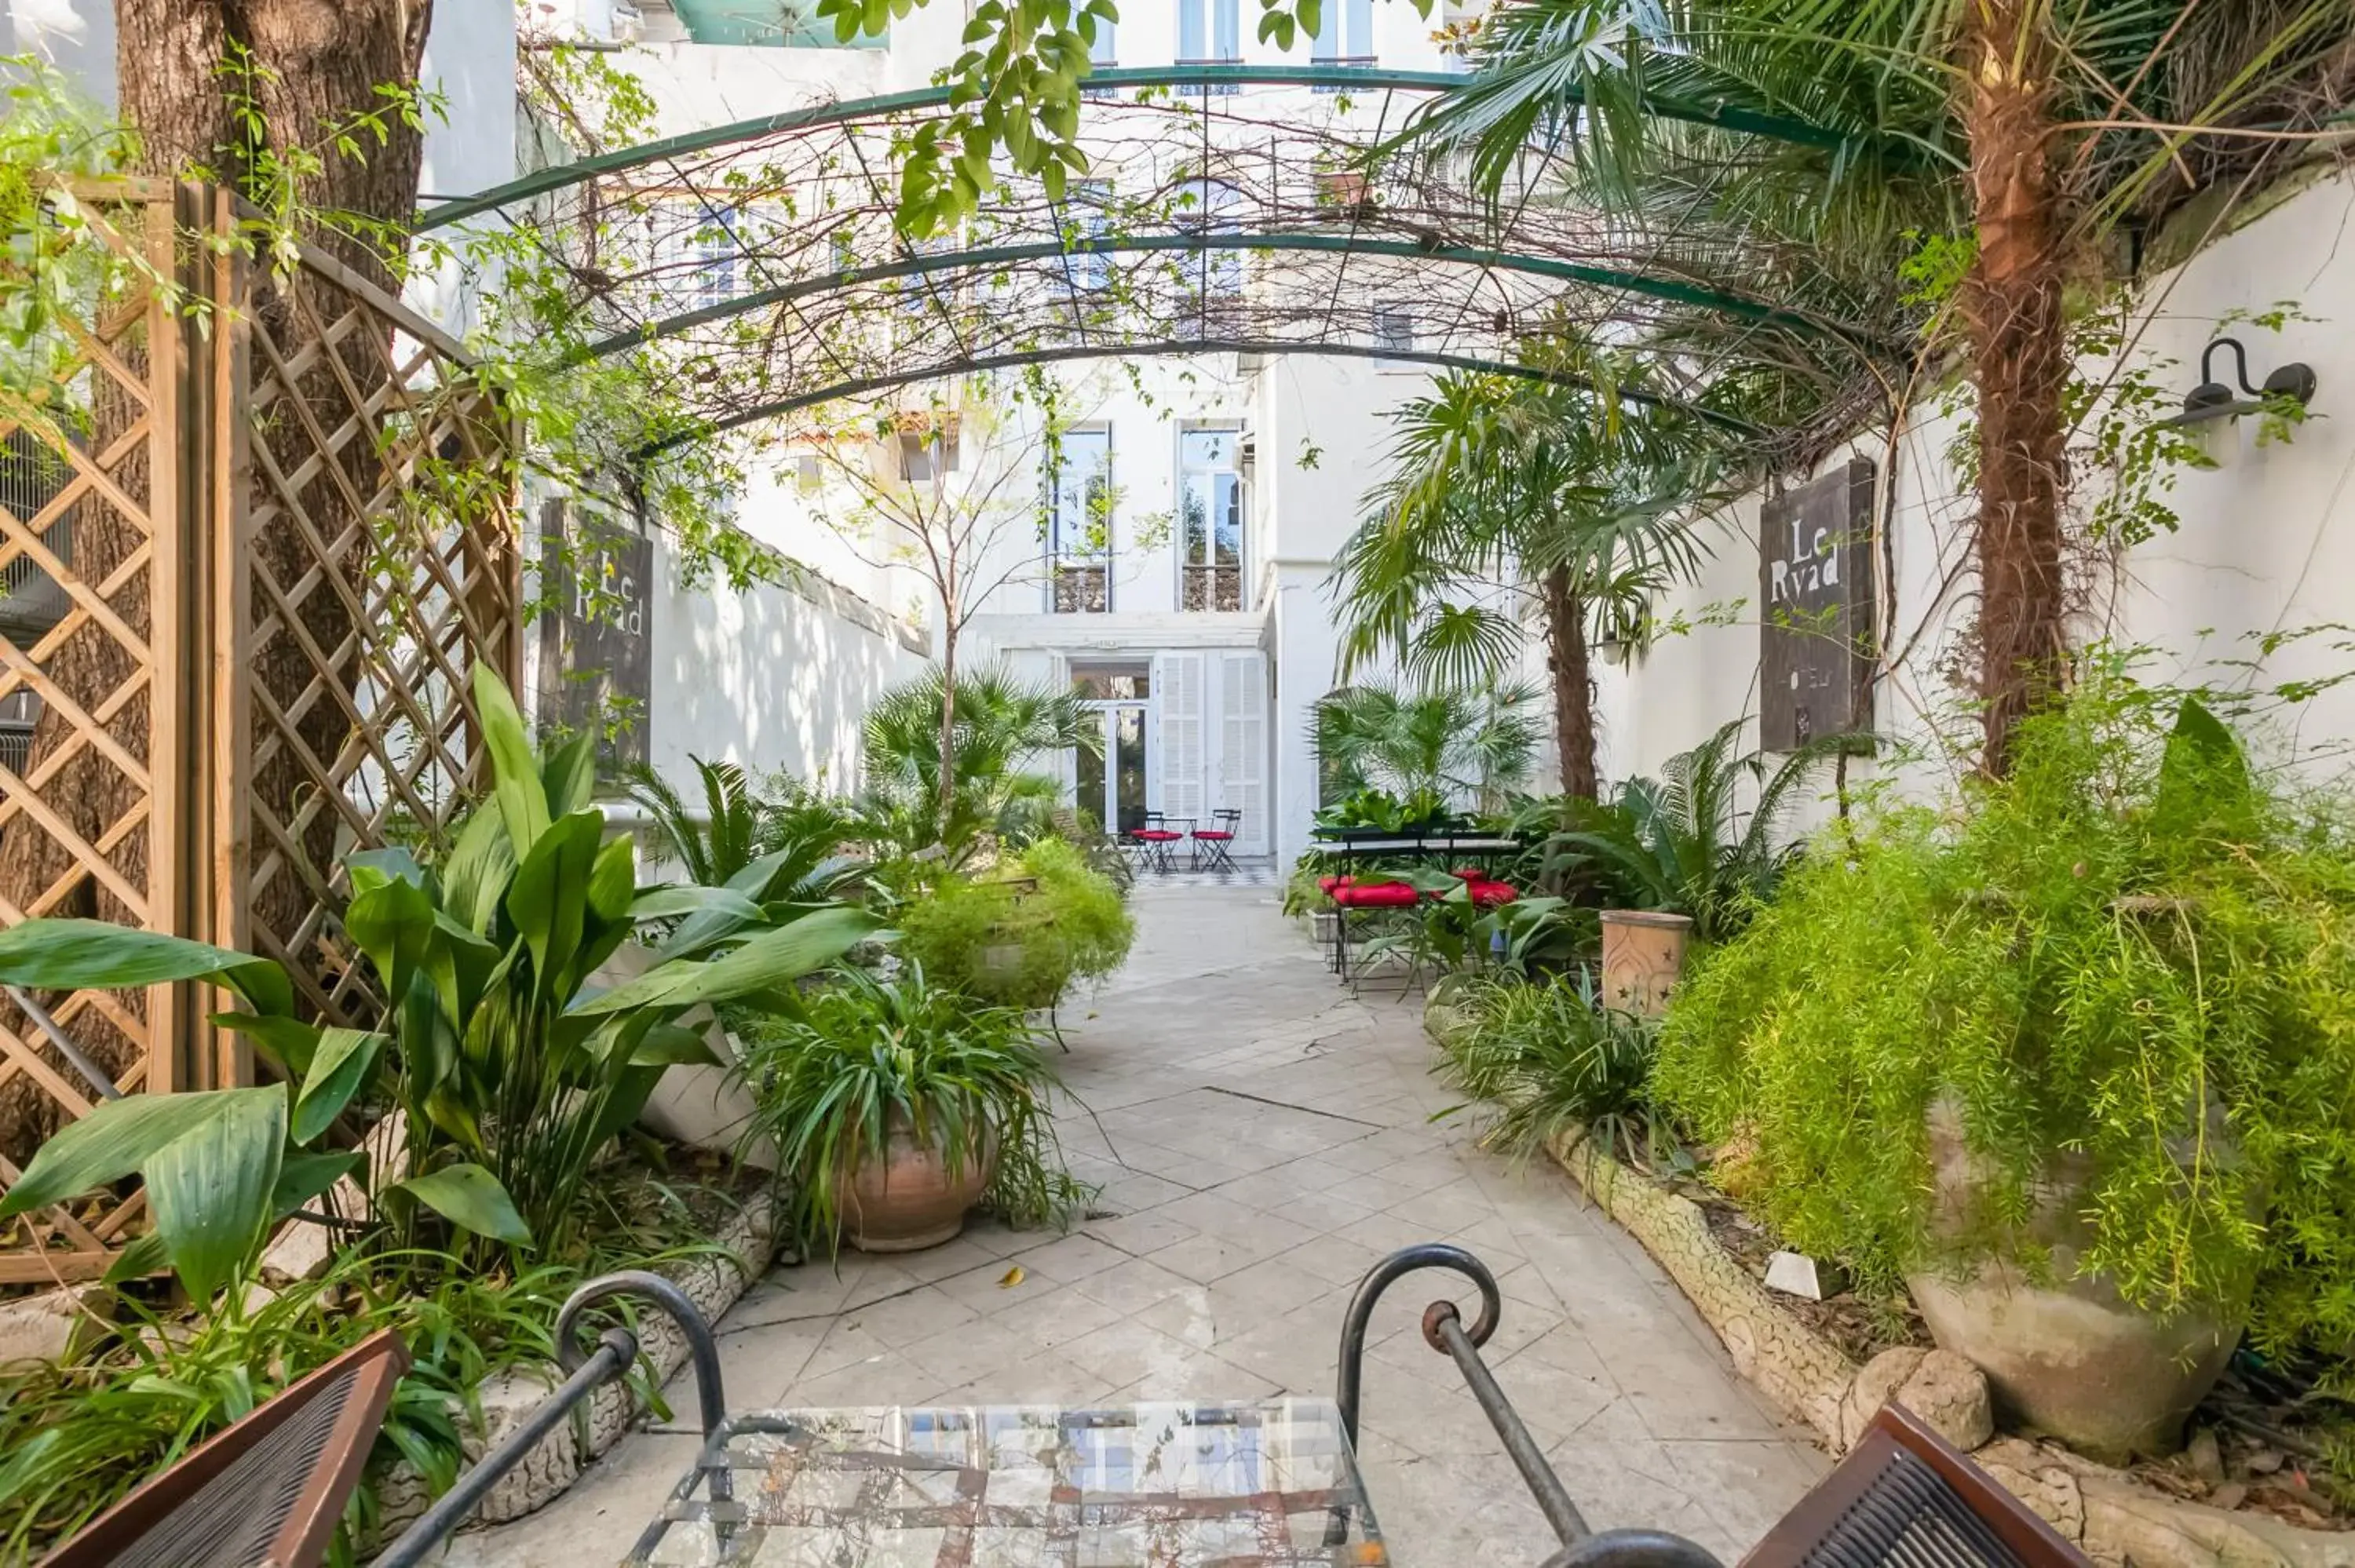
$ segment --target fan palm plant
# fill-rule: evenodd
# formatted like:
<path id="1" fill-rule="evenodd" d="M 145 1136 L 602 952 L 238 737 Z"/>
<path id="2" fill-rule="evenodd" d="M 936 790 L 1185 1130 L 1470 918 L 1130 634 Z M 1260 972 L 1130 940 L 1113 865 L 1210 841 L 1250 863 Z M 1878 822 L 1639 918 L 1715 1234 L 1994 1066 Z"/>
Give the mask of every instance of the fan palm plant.
<path id="1" fill-rule="evenodd" d="M 2344 100 L 2342 60 L 2355 0 L 1518 0 L 1492 15 L 1479 35 L 1480 69 L 1463 90 L 1434 101 L 1414 131 L 1449 149 L 1469 146 L 1471 166 L 1493 191 L 1522 177 L 1532 144 L 1570 151 L 1561 199 L 1604 207 L 1659 234 L 1669 216 L 1682 264 L 1742 281 L 1764 295 L 1814 303 L 1892 301 L 1904 258 L 1934 244 L 1955 258 L 1953 311 L 1936 300 L 1917 344 L 1924 365 L 1944 352 L 1944 325 L 1957 323 L 1977 388 L 1978 691 L 1984 711 L 1984 767 L 2000 772 L 2011 726 L 2059 685 L 2067 652 L 2062 504 L 2070 418 L 2064 284 L 2099 278 L 2115 228 L 2145 231 L 2207 185 L 2250 184 L 2267 164 L 2299 156 Z M 1769 143 L 1732 125 L 1761 114 L 1813 126 L 1812 139 Z M 1885 385 L 1850 370 L 1841 423 L 1886 397 Z M 1646 112 L 1666 99 L 1711 106 L 1714 125 Z M 1742 350 L 1769 383 L 1784 369 Z"/>
<path id="2" fill-rule="evenodd" d="M 1706 742 L 1663 763 L 1660 779 L 1630 779 L 1610 807 L 1593 812 L 1585 827 L 1552 835 L 1547 849 L 1553 863 L 1588 862 L 1617 884 L 1617 894 L 1634 906 L 1689 915 L 1697 938 L 1710 942 L 1733 934 L 1755 906 L 1767 900 L 1797 852 L 1796 844 L 1777 845 L 1798 789 L 1823 762 L 1843 753 L 1857 754 L 1865 737 L 1843 735 L 1818 737 L 1770 768 L 1766 753 L 1736 754 L 1746 717 L 1721 726 Z M 1757 785 L 1755 803 L 1742 810 L 1745 779 Z"/>
<path id="3" fill-rule="evenodd" d="M 1465 687 L 1497 681 L 1518 661 L 1524 608 L 1543 622 L 1564 793 L 1592 799 L 1597 781 L 1589 645 L 1595 633 L 1623 633 L 1639 621 L 1650 593 L 1696 565 L 1699 544 L 1678 515 L 1708 489 L 1712 467 L 1688 430 L 1651 416 L 1629 416 L 1588 395 L 1496 376 L 1454 374 L 1398 410 L 1391 476 L 1367 497 L 1366 518 L 1344 546 L 1336 567 L 1344 625 L 1344 673 L 1385 654 L 1433 683 Z"/>
<path id="4" fill-rule="evenodd" d="M 1342 789 L 1381 789 L 1401 797 L 1472 795 L 1485 809 L 1497 804 L 1503 794 L 1526 781 L 1539 739 L 1529 715 L 1540 698 L 1532 687 L 1518 685 L 1478 693 L 1455 688 L 1406 694 L 1385 685 L 1362 685 L 1332 694 L 1318 704 L 1314 714 L 1314 740 L 1320 763 Z"/>
<path id="5" fill-rule="evenodd" d="M 1077 694 L 1021 682 L 1001 667 L 986 667 L 956 676 L 952 704 L 947 680 L 936 670 L 884 694 L 867 719 L 864 731 L 871 813 L 899 842 L 916 847 L 938 842 L 956 857 L 986 832 L 998 832 L 1033 816 L 1039 799 L 1060 794 L 1059 783 L 1022 768 L 1025 759 L 1102 746 L 1101 733 Z M 945 779 L 941 767 L 943 712 L 950 714 L 950 760 Z"/>

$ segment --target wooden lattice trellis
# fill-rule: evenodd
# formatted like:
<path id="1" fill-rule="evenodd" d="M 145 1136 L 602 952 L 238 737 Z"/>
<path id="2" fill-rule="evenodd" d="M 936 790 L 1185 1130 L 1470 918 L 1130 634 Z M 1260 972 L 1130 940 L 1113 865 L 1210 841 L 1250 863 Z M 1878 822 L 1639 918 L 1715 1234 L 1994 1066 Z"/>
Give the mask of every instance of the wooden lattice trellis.
<path id="1" fill-rule="evenodd" d="M 265 954 L 286 965 L 304 1005 L 325 1021 L 368 1022 L 382 1001 L 347 955 L 337 923 L 352 851 L 441 836 L 485 767 L 465 673 L 478 657 L 516 681 L 521 662 L 520 573 L 510 518 L 509 427 L 457 344 L 335 260 L 306 249 L 288 278 L 260 275 L 227 239 L 238 216 L 227 194 L 195 185 L 126 179 L 74 187 L 89 309 L 59 322 L 60 354 L 10 381 L 0 402 L 0 461 L 55 474 L 30 505 L 21 483 L 0 487 L 0 566 L 20 602 L 27 561 L 60 612 L 45 627 L 0 612 L 0 712 L 29 692 L 40 709 L 28 747 L 0 750 L 0 889 L 38 890 L 14 902 L 0 893 L 0 923 L 42 915 L 89 914 Z M 128 1095 L 250 1082 L 252 1064 L 206 1020 L 213 1000 L 185 985 L 43 998 L 76 1049 L 63 1052 L 0 1001 L 0 1189 L 42 1135 L 88 1112 L 103 1094 L 72 1059 L 78 1054 Z M 87 1278 L 105 1268 L 143 1213 L 136 1193 L 39 1214 L 0 1237 L 0 1283 Z"/>

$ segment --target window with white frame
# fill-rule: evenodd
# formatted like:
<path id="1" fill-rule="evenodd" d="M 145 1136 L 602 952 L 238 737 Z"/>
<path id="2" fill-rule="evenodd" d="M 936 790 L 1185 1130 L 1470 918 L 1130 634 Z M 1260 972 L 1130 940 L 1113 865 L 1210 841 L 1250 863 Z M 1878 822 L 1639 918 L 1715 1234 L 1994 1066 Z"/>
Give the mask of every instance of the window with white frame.
<path id="1" fill-rule="evenodd" d="M 1199 178 L 1187 182 L 1180 193 L 1176 224 L 1181 231 L 1209 236 L 1228 236 L 1241 233 L 1244 196 L 1238 188 L 1221 180 Z M 1188 258 L 1191 267 L 1190 283 L 1204 308 L 1240 298 L 1243 283 L 1243 257 L 1241 249 L 1228 245 L 1204 249 Z"/>
<path id="2" fill-rule="evenodd" d="M 1238 458 L 1241 432 L 1231 428 L 1182 429 L 1179 438 L 1179 491 L 1180 608 L 1189 610 L 1241 610 L 1245 553 L 1243 486 Z"/>
<path id="3" fill-rule="evenodd" d="M 1415 345 L 1414 320 L 1411 312 L 1396 304 L 1374 305 L 1371 313 L 1371 330 L 1375 345 L 1385 352 L 1400 354 L 1412 352 Z"/>
<path id="4" fill-rule="evenodd" d="M 1067 245 L 1075 240 L 1103 242 L 1113 231 L 1111 207 L 1113 186 L 1108 180 L 1074 181 L 1060 217 Z M 1111 257 L 1103 250 L 1065 251 L 1066 274 L 1071 288 L 1092 292 L 1107 289 L 1111 281 Z"/>
<path id="5" fill-rule="evenodd" d="M 1241 61 L 1241 0 L 1178 0 L 1178 59 L 1182 63 L 1235 63 Z"/>
<path id="6" fill-rule="evenodd" d="M 1338 65 L 1370 65 L 1378 62 L 1374 37 L 1373 0 L 1327 0 L 1320 12 L 1318 31 L 1312 38 L 1311 58 L 1315 63 Z"/>
<path id="7" fill-rule="evenodd" d="M 1109 590 L 1116 494 L 1113 481 L 1112 431 L 1108 426 L 1081 426 L 1063 432 L 1050 452 L 1043 481 L 1046 505 L 1047 608 L 1052 613 L 1100 613 L 1109 610 Z"/>

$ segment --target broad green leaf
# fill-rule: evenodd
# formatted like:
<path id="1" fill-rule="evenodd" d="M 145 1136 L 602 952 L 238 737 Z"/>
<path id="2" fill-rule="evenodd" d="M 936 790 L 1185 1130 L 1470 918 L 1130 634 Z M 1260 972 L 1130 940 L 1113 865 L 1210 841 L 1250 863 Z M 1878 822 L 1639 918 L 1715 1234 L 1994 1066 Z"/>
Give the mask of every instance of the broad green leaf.
<path id="1" fill-rule="evenodd" d="M 0 1219 L 70 1199 L 142 1170 L 157 1152 L 176 1139 L 230 1114 L 234 1103 L 257 1097 L 284 1103 L 283 1086 L 155 1095 L 135 1095 L 106 1102 L 48 1138 L 0 1202 Z"/>
<path id="2" fill-rule="evenodd" d="M 526 726 L 506 686 L 488 665 L 478 661 L 473 668 L 473 687 L 485 743 L 493 762 L 496 800 L 517 854 L 527 854 L 551 821 L 548 799 Z"/>
<path id="3" fill-rule="evenodd" d="M 466 930 L 480 937 L 488 935 L 515 869 L 517 855 L 501 810 L 478 807 L 461 830 L 442 870 L 444 909 Z"/>
<path id="4" fill-rule="evenodd" d="M 590 878 L 588 899 L 591 912 L 600 922 L 608 923 L 628 919 L 635 894 L 635 847 L 628 837 L 622 835 L 604 844 L 598 852 Z"/>
<path id="5" fill-rule="evenodd" d="M 345 860 L 355 895 L 392 881 L 407 881 L 424 887 L 430 876 L 407 848 L 394 846 L 376 850 L 357 852 L 346 856 Z"/>
<path id="6" fill-rule="evenodd" d="M 264 1089 L 219 1092 L 218 1114 L 191 1127 L 144 1161 L 145 1195 L 175 1266 L 191 1298 L 205 1304 L 234 1276 L 261 1243 L 262 1228 L 269 1222 L 286 1139 L 287 1106 L 282 1086 Z"/>
<path id="7" fill-rule="evenodd" d="M 694 915 L 711 906 L 725 906 L 747 922 L 757 922 L 762 915 L 758 901 L 733 889 L 689 884 L 666 884 L 645 889 L 635 895 L 628 912 L 633 920 L 642 922 Z"/>
<path id="8" fill-rule="evenodd" d="M 722 1066 L 726 1065 L 712 1048 L 703 1031 L 687 1026 L 665 1022 L 648 1031 L 630 1053 L 629 1064 L 634 1066 L 705 1065 Z"/>
<path id="9" fill-rule="evenodd" d="M 594 735 L 585 731 L 556 749 L 547 758 L 540 772 L 551 820 L 588 808 L 595 783 Z"/>
<path id="10" fill-rule="evenodd" d="M 591 810 L 559 818 L 522 858 L 507 894 L 505 908 L 532 952 L 538 981 L 543 988 L 568 965 L 580 945 L 587 906 L 591 874 L 597 859 L 602 830 L 602 817 Z"/>
<path id="11" fill-rule="evenodd" d="M 113 1286 L 147 1277 L 169 1267 L 170 1259 L 164 1239 L 159 1234 L 151 1231 L 139 1236 L 123 1248 L 108 1268 L 102 1279 L 103 1285 Z M 5 1489 L 0 1489 L 0 1495 L 5 1495 Z"/>
<path id="12" fill-rule="evenodd" d="M 271 1203 L 272 1221 L 283 1218 L 322 1195 L 345 1177 L 362 1169 L 367 1157 L 357 1150 L 289 1154 L 282 1160 Z"/>
<path id="13" fill-rule="evenodd" d="M 345 916 L 345 928 L 375 968 L 389 994 L 398 995 L 407 991 L 411 969 L 425 959 L 435 935 L 435 908 L 422 884 L 403 879 L 389 879 L 354 895 Z"/>
<path id="14" fill-rule="evenodd" d="M 211 1022 L 250 1041 L 289 1076 L 300 1077 L 307 1074 L 322 1032 L 318 1026 L 291 1017 L 261 1015 L 230 1012 L 211 1014 Z"/>
<path id="15" fill-rule="evenodd" d="M 324 1133 L 364 1085 L 384 1042 L 382 1034 L 340 1027 L 325 1029 L 295 1103 L 292 1137 L 296 1145 L 307 1145 Z"/>
<path id="16" fill-rule="evenodd" d="M 490 1171 L 474 1163 L 454 1164 L 396 1183 L 393 1190 L 406 1192 L 465 1231 L 516 1245 L 529 1245 L 533 1240 L 506 1189 Z"/>
<path id="17" fill-rule="evenodd" d="M 569 1012 L 585 1015 L 602 1015 L 646 1005 L 682 1005 L 725 1001 L 767 990 L 831 963 L 877 927 L 874 920 L 862 910 L 843 906 L 825 909 L 781 927 L 759 931 L 724 957 L 706 961 L 675 959 L 623 985 L 575 1002 Z"/>
<path id="18" fill-rule="evenodd" d="M 186 980 L 209 980 L 229 988 L 262 1012 L 284 1013 L 292 1011 L 292 987 L 276 963 L 199 942 L 97 920 L 45 918 L 29 920 L 0 931 L 0 981 L 37 990 L 125 989 Z"/>

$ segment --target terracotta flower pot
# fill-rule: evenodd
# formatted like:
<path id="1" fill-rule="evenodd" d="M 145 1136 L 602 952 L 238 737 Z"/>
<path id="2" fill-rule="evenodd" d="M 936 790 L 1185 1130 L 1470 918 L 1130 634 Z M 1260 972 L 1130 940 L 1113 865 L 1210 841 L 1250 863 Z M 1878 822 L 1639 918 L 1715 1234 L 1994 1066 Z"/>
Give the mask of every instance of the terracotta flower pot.
<path id="1" fill-rule="evenodd" d="M 985 1135 L 978 1149 L 965 1154 L 953 1176 L 943 1150 L 935 1144 L 920 1141 L 906 1118 L 895 1115 L 889 1128 L 883 1159 L 866 1153 L 839 1180 L 843 1228 L 847 1240 L 858 1250 L 871 1253 L 901 1253 L 923 1249 L 953 1239 L 961 1232 L 967 1213 L 981 1200 L 993 1174 L 997 1150 L 994 1134 Z"/>
<path id="2" fill-rule="evenodd" d="M 1689 916 L 1661 911 L 1601 910 L 1603 998 L 1607 1007 L 1647 1016 L 1657 1016 L 1666 1011 L 1668 999 L 1679 977 L 1693 923 Z"/>
<path id="3" fill-rule="evenodd" d="M 1977 1364 L 1986 1374 L 1998 1404 L 2011 1418 L 2105 1462 L 2122 1463 L 2132 1455 L 2160 1457 L 2180 1448 L 2185 1420 L 2219 1378 L 2240 1336 L 2246 1310 L 2189 1311 L 2163 1319 L 2125 1302 L 2107 1276 L 2081 1274 L 2079 1261 L 2090 1238 L 2081 1200 L 2094 1172 L 2083 1157 L 2055 1153 L 2034 1187 L 2030 1234 L 2051 1250 L 2051 1278 L 2035 1282 L 2012 1264 L 1990 1259 L 1964 1271 L 1910 1274 L 1906 1283 L 1937 1344 Z M 1934 1232 L 1958 1237 L 1986 1184 L 1986 1175 L 1965 1145 L 1960 1109 L 1944 1098 L 1931 1108 L 1928 1131 L 1936 1204 Z"/>

